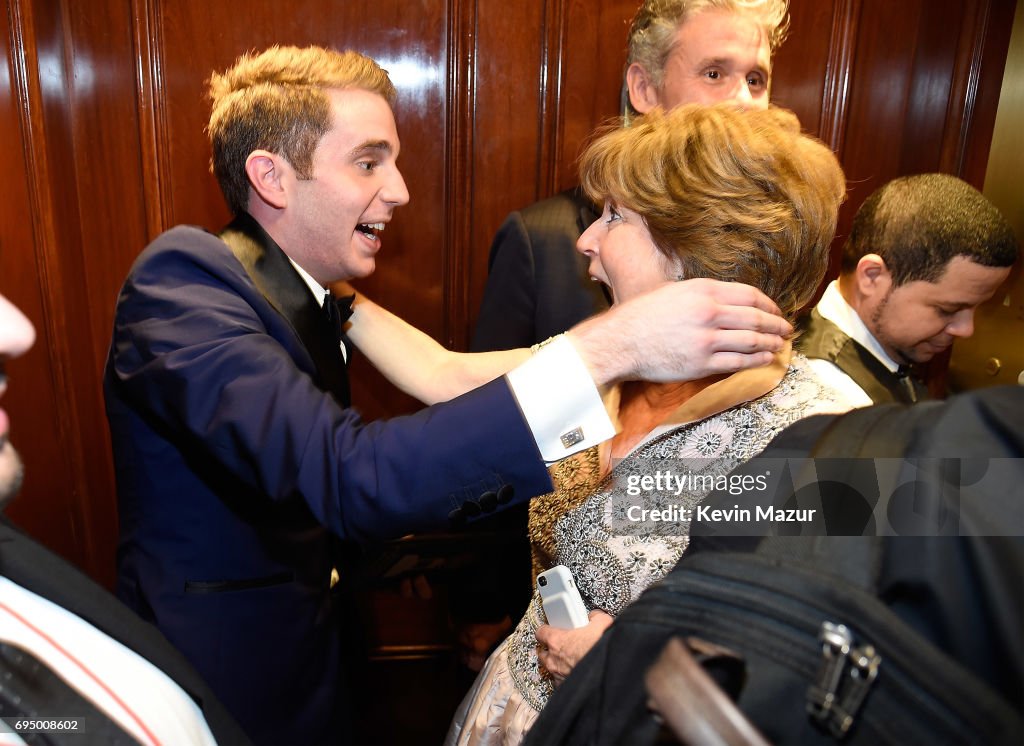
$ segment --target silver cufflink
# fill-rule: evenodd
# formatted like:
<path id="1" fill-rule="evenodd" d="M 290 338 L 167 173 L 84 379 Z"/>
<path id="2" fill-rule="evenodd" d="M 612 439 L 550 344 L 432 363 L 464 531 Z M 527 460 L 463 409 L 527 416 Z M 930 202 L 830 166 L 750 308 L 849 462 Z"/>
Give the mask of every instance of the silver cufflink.
<path id="1" fill-rule="evenodd" d="M 584 439 L 583 431 L 581 427 L 578 427 L 561 435 L 560 438 L 561 442 L 566 449 L 570 448 L 583 441 Z"/>

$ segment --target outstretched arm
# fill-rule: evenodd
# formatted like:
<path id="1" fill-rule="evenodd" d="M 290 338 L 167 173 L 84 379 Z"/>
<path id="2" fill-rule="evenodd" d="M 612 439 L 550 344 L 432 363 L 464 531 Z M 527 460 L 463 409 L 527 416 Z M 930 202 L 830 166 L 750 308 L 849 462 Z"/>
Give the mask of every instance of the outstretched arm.
<path id="1" fill-rule="evenodd" d="M 781 349 L 792 328 L 769 298 L 752 286 L 708 279 L 692 279 L 670 283 L 614 306 L 607 312 L 591 318 L 574 327 L 568 335 L 596 384 L 601 385 L 620 380 L 684 381 L 771 364 L 773 353 Z"/>
<path id="2" fill-rule="evenodd" d="M 381 373 L 400 389 L 428 405 L 453 398 L 497 378 L 527 359 L 530 354 L 528 349 L 475 353 L 460 353 L 449 351 L 432 338 L 357 292 L 347 332 L 349 338 Z M 333 286 L 337 294 L 350 294 L 354 291 L 343 282 Z"/>

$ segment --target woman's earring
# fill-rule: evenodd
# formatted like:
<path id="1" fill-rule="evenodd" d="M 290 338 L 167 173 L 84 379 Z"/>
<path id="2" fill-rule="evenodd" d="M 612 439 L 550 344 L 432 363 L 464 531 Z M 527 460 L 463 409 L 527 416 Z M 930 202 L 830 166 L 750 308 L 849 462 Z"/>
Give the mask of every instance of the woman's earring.
<path id="1" fill-rule="evenodd" d="M 675 277 L 676 282 L 677 281 L 682 281 L 684 278 L 682 272 L 678 272 Z"/>

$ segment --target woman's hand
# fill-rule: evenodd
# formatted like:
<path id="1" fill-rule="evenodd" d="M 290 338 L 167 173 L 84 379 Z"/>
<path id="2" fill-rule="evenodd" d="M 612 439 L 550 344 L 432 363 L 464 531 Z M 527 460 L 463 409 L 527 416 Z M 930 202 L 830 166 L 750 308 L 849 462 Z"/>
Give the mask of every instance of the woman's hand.
<path id="1" fill-rule="evenodd" d="M 592 610 L 589 615 L 589 622 L 586 626 L 571 630 L 559 629 L 544 624 L 537 629 L 538 651 L 538 661 L 554 678 L 556 685 L 561 683 L 579 661 L 593 646 L 613 621 L 613 617 L 600 610 Z"/>

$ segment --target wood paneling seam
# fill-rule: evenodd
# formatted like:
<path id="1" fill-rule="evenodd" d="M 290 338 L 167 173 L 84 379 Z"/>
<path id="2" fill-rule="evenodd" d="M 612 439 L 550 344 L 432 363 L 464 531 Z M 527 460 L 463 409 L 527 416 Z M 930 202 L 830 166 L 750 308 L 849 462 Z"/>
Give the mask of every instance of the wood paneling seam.
<path id="1" fill-rule="evenodd" d="M 53 197 L 48 186 L 51 182 L 42 93 L 38 76 L 39 56 L 31 4 L 10 0 L 8 22 L 11 47 L 13 86 L 18 104 L 28 185 L 36 272 L 39 277 L 47 343 L 46 348 L 57 405 L 68 415 L 56 418 L 55 427 L 62 452 L 68 460 L 67 469 L 74 476 L 69 519 L 72 537 L 78 541 L 90 563 L 94 558 L 90 531 L 84 527 L 86 517 L 82 511 L 87 500 L 79 486 L 84 487 L 84 457 L 77 436 L 81 419 L 69 381 L 69 363 L 71 355 L 64 315 L 56 312 L 64 295 L 59 270 L 51 272 L 49 267 L 61 267 L 54 217 Z M 30 74 L 30 56 L 36 73 Z"/>
<path id="2" fill-rule="evenodd" d="M 468 272 L 474 212 L 472 198 L 474 191 L 473 149 L 476 104 L 477 52 L 475 28 L 478 16 L 477 0 L 448 0 L 447 85 L 447 120 L 450 124 L 445 133 L 446 178 L 444 207 L 446 214 L 442 256 L 443 298 L 443 343 L 450 349 L 465 349 L 468 342 L 469 311 L 468 306 Z"/>
<path id="3" fill-rule="evenodd" d="M 851 71 L 854 64 L 858 21 L 861 11 L 861 0 L 840 0 L 833 19 L 823 90 L 823 99 L 821 111 L 821 139 L 827 143 L 834 152 L 841 155 L 845 137 Z"/>
<path id="4" fill-rule="evenodd" d="M 147 237 L 150 241 L 172 225 L 174 212 L 172 191 L 163 187 L 164 179 L 171 175 L 166 105 L 166 91 L 163 76 L 163 31 L 158 0 L 131 0 L 135 46 L 136 88 L 139 119 L 143 184 L 145 195 Z"/>

